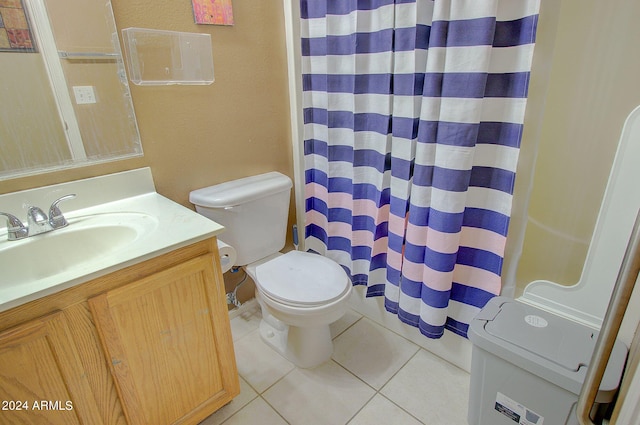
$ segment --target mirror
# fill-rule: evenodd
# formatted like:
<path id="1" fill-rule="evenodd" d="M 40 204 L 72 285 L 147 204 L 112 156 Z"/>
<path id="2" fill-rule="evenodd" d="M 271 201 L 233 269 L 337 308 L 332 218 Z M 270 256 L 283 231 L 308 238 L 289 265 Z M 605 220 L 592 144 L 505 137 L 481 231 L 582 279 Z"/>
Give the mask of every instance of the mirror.
<path id="1" fill-rule="evenodd" d="M 103 0 L 11 0 L 0 3 L 0 100 L 0 180 L 49 171 L 142 155 L 140 139 L 110 2 Z"/>

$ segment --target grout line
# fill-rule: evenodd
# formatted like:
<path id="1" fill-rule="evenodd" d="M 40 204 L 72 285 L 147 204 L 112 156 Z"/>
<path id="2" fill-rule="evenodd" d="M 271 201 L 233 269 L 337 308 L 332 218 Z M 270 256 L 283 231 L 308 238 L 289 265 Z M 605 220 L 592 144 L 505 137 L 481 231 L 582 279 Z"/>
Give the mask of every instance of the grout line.
<path id="1" fill-rule="evenodd" d="M 383 394 L 379 392 L 378 393 L 379 395 L 384 398 L 391 403 L 407 414 L 421 424 L 425 424 L 413 414 L 387 397 Z"/>
<path id="2" fill-rule="evenodd" d="M 333 341 L 355 325 L 357 323 L 365 317 L 365 316 L 360 315 L 360 317 L 354 322 L 347 327 L 339 333 L 332 337 L 332 341 Z M 358 314 L 360 314 L 359 312 Z"/>
<path id="3" fill-rule="evenodd" d="M 261 395 L 259 395 L 260 398 L 279 416 L 280 416 L 285 423 L 290 425 L 290 422 L 286 420 L 286 418 L 272 405 Z"/>

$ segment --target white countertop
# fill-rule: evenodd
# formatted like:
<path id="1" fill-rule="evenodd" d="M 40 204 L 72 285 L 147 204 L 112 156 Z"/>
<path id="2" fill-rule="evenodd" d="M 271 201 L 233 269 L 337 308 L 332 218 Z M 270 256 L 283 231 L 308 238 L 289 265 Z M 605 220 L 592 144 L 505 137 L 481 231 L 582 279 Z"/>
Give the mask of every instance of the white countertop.
<path id="1" fill-rule="evenodd" d="M 101 217 L 126 219 L 127 214 L 138 214 L 150 223 L 136 240 L 109 254 L 75 264 L 56 274 L 18 283 L 12 282 L 0 271 L 0 312 L 25 303 L 63 290 L 129 266 L 215 236 L 224 230 L 223 226 L 156 193 L 149 168 L 137 170 L 9 194 L 0 196 L 0 211 L 12 213 L 25 223 L 26 212 L 25 205 L 37 205 L 46 212 L 51 202 L 64 194 L 77 193 L 76 199 L 61 203 L 60 208 L 69 222 L 69 227 L 18 241 L 7 241 L 6 227 L 0 227 L 0 257 L 4 248 L 29 240 L 29 243 L 37 243 L 37 239 L 78 226 L 92 218 Z M 27 267 L 38 258 L 24 258 L 24 264 L 4 264 L 3 267 Z M 0 225 L 5 226 L 3 219 Z"/>

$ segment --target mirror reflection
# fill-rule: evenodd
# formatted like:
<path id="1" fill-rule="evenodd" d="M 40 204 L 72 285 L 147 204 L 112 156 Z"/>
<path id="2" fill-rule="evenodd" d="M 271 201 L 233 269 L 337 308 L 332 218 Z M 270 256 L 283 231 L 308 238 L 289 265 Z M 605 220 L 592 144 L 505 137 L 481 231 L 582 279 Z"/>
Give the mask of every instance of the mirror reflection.
<path id="1" fill-rule="evenodd" d="M 7 0 L 0 3 L 0 100 L 0 180 L 52 170 L 141 155 L 142 149 L 110 2 L 102 0 Z"/>

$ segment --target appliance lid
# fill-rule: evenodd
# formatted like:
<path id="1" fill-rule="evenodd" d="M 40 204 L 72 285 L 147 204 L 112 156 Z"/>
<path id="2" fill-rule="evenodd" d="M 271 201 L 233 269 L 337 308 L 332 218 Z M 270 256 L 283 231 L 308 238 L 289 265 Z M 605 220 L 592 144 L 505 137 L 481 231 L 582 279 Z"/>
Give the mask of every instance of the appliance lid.
<path id="1" fill-rule="evenodd" d="M 258 266 L 256 270 L 257 283 L 265 294 L 277 300 L 281 300 L 286 303 L 301 305 L 315 305 L 327 303 L 339 298 L 348 290 L 350 283 L 344 270 L 335 262 L 321 255 L 298 251 L 291 251 Z"/>
<path id="2" fill-rule="evenodd" d="M 468 336 L 474 346 L 503 359 L 553 383 L 577 395 L 580 391 L 598 335 L 597 331 L 570 319 L 509 298 L 500 296 L 492 298 L 470 323 Z M 596 402 L 610 402 L 614 397 L 621 378 L 628 350 L 623 342 L 616 340 L 596 398 Z"/>
<path id="3" fill-rule="evenodd" d="M 485 328 L 487 333 L 537 355 L 545 359 L 557 364 L 570 371 L 577 371 L 581 366 L 588 365 L 597 339 L 597 332 L 585 326 L 524 304 L 516 302 L 502 303 L 500 310 L 494 319 L 486 323 Z"/>
<path id="4" fill-rule="evenodd" d="M 271 172 L 262 174 L 238 179 L 192 191 L 189 197 L 190 202 L 195 205 L 212 208 L 219 208 L 230 207 L 238 205 L 276 193 L 288 190 L 292 187 L 292 182 L 288 177 L 278 172 Z"/>

